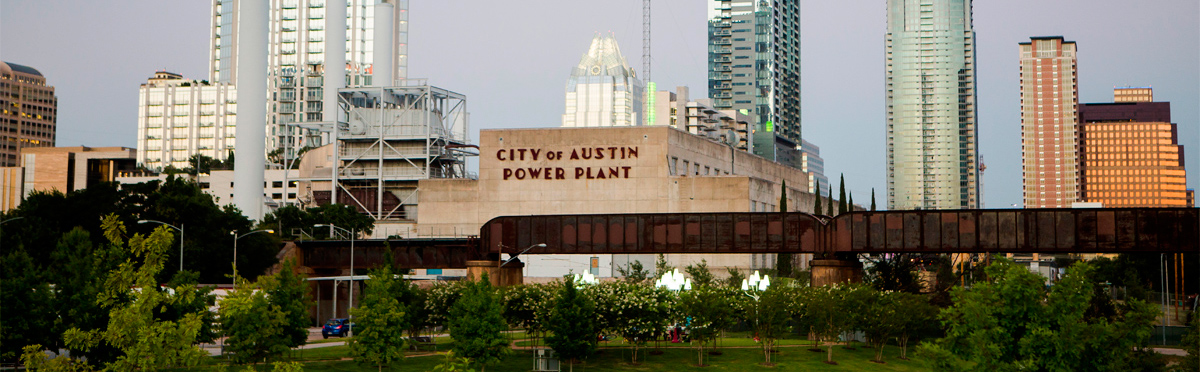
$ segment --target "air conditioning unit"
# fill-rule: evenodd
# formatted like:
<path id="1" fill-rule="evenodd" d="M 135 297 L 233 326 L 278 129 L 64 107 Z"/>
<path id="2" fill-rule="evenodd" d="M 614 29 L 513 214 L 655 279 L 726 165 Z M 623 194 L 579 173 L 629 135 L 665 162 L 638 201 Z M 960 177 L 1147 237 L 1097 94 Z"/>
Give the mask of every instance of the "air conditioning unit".
<path id="1" fill-rule="evenodd" d="M 534 362 L 533 371 L 538 372 L 556 372 L 560 371 L 560 364 L 552 349 L 534 349 Z"/>

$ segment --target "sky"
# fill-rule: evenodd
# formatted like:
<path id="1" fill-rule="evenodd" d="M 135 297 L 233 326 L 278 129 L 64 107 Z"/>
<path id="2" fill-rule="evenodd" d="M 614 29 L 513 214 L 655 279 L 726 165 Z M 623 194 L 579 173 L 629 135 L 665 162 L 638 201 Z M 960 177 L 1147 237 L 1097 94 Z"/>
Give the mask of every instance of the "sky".
<path id="1" fill-rule="evenodd" d="M 1021 176 L 1018 43 L 1035 36 L 1059 35 L 1078 43 L 1080 103 L 1111 102 L 1113 86 L 1153 86 L 1156 100 L 1172 102 L 1172 120 L 1179 125 L 1179 139 L 1185 150 L 1189 189 L 1200 185 L 1200 37 L 1200 0 L 1006 0 L 974 2 L 974 17 L 977 42 L 979 151 L 987 167 L 983 182 L 984 208 L 1021 206 Z M 552 127 L 560 125 L 567 77 L 596 33 L 614 33 L 630 65 L 641 72 L 642 1 L 636 0 L 531 0 L 509 1 L 471 0 L 410 1 L 409 78 L 428 78 L 430 84 L 467 95 L 473 138 L 478 138 L 478 129 Z M 0 10 L 0 59 L 40 69 L 59 96 L 58 146 L 135 146 L 138 86 L 156 71 L 165 69 L 195 79 L 206 79 L 209 43 L 210 0 L 171 1 L 125 0 L 117 2 L 81 1 L 5 0 Z M 843 174 L 848 188 L 864 204 L 874 188 L 880 205 L 886 205 L 886 159 L 884 95 L 884 49 L 886 0 L 811 0 L 802 2 L 802 136 L 820 147 L 827 174 L 834 183 Z M 652 77 L 662 91 L 686 84 L 695 99 L 707 96 L 706 0 L 654 0 L 652 7 Z"/>

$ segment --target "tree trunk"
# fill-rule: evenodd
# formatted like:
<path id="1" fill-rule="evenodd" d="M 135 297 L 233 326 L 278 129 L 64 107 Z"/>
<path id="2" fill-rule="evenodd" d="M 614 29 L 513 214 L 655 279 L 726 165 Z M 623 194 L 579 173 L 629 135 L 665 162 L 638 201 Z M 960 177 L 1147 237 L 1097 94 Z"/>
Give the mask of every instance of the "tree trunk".
<path id="1" fill-rule="evenodd" d="M 636 364 L 637 356 L 638 346 L 635 342 L 634 344 L 633 347 L 633 352 L 631 364 Z"/>
<path id="2" fill-rule="evenodd" d="M 905 335 L 901 337 L 900 336 L 899 341 L 900 345 L 902 349 L 900 355 L 901 359 L 907 359 L 906 352 L 908 337 L 909 336 Z"/>
<path id="3" fill-rule="evenodd" d="M 832 356 L 833 352 L 832 352 L 835 342 L 830 342 L 827 346 L 827 358 L 826 362 L 831 362 L 833 361 Z"/>
<path id="4" fill-rule="evenodd" d="M 875 360 L 877 362 L 882 362 L 882 357 L 884 345 L 884 342 L 880 342 L 875 345 L 874 344 L 876 353 Z"/>

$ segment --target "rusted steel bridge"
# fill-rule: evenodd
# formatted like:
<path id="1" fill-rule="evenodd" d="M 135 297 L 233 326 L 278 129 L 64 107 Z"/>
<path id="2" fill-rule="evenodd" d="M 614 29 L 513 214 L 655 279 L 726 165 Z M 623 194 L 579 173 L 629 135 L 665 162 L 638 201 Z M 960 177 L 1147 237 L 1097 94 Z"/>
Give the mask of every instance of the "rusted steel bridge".
<path id="1" fill-rule="evenodd" d="M 1112 253 L 1148 252 L 1163 253 L 1200 252 L 1200 208 L 1104 208 L 1100 209 L 1033 209 L 851 212 L 832 218 L 801 213 L 696 213 L 517 216 L 496 217 L 482 226 L 479 239 L 374 240 L 360 241 L 355 257 L 364 267 L 382 263 L 384 249 L 392 249 L 397 266 L 414 268 L 462 268 L 467 260 L 497 260 L 501 253 L 514 254 L 528 249 L 527 254 L 728 253 L 812 253 L 820 257 L 841 253 Z M 299 242 L 306 267 L 348 267 L 349 256 L 348 241 Z"/>

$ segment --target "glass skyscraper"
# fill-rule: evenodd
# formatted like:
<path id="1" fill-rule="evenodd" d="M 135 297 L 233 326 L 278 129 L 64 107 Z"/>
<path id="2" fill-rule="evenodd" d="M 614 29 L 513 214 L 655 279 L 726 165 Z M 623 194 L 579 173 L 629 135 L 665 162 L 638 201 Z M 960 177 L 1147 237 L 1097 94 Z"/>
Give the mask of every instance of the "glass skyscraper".
<path id="1" fill-rule="evenodd" d="M 709 59 L 709 94 L 715 109 L 736 111 L 750 116 L 755 120 L 749 133 L 753 141 L 751 153 L 798 168 L 801 162 L 798 148 L 801 138 L 800 43 L 800 4 L 798 0 L 757 1 L 753 0 L 712 0 L 709 12 Z"/>
<path id="2" fill-rule="evenodd" d="M 888 177 L 888 208 L 895 210 L 928 209 L 971 209 L 979 206 L 975 69 L 975 38 L 972 22 L 972 0 L 887 0 L 886 85 Z"/>
<path id="3" fill-rule="evenodd" d="M 611 35 L 606 36 L 596 35 L 577 66 L 573 69 L 566 88 L 565 111 L 562 118 L 562 127 L 588 127 L 631 126 L 642 125 L 641 114 L 643 107 L 643 85 L 620 52 L 615 38 Z"/>

